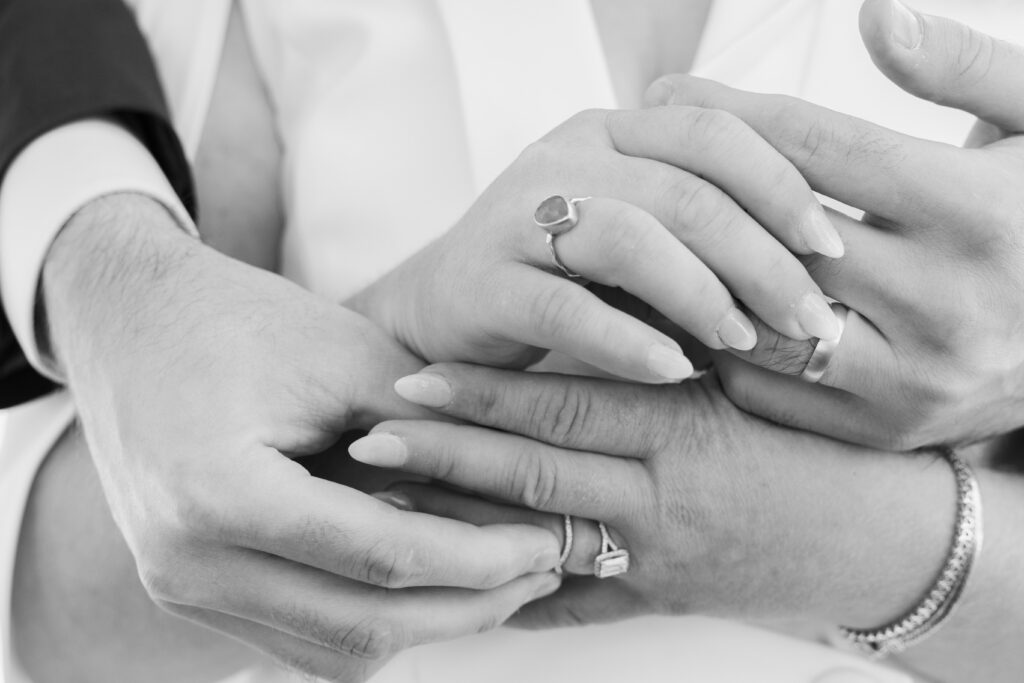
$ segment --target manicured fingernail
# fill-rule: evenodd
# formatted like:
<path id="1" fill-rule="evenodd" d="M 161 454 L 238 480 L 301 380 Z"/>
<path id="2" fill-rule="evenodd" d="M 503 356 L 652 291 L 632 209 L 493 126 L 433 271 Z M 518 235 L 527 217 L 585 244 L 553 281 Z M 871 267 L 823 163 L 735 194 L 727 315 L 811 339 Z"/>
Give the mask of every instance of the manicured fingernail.
<path id="1" fill-rule="evenodd" d="M 539 579 L 539 584 L 532 597 L 532 600 L 536 600 L 552 594 L 560 588 L 561 584 L 561 578 L 557 575 L 553 573 L 548 573 L 541 576 L 544 578 Z"/>
<path id="2" fill-rule="evenodd" d="M 352 458 L 360 462 L 373 466 L 391 468 L 402 466 L 408 460 L 408 450 L 403 440 L 395 435 L 382 433 L 368 435 L 350 444 L 349 453 Z"/>
<path id="3" fill-rule="evenodd" d="M 443 378 L 435 374 L 423 373 L 414 374 L 398 379 L 394 386 L 396 393 L 407 401 L 431 408 L 441 408 L 448 405 L 452 399 L 452 389 L 448 382 Z"/>
<path id="4" fill-rule="evenodd" d="M 845 252 L 844 245 L 838 232 L 824 212 L 817 208 L 812 208 L 808 213 L 802 226 L 802 234 L 808 248 L 815 252 L 831 258 L 838 258 L 843 256 Z"/>
<path id="5" fill-rule="evenodd" d="M 814 337 L 828 341 L 836 341 L 840 335 L 840 325 L 830 305 L 822 295 L 815 292 L 809 292 L 801 299 L 796 308 L 796 318 L 803 329 L 810 337 Z"/>
<path id="6" fill-rule="evenodd" d="M 674 92 L 674 89 L 666 79 L 658 79 L 649 86 L 644 96 L 645 103 L 650 106 L 664 105 L 669 103 Z"/>
<path id="7" fill-rule="evenodd" d="M 892 31 L 893 39 L 904 48 L 911 50 L 917 49 L 921 44 L 923 37 L 923 30 L 920 20 L 917 15 L 899 0 L 891 0 Z"/>
<path id="8" fill-rule="evenodd" d="M 403 494 L 392 492 L 380 492 L 372 494 L 371 496 L 397 509 L 404 511 L 414 511 L 414 506 L 411 499 L 407 496 Z"/>
<path id="9" fill-rule="evenodd" d="M 720 322 L 717 330 L 718 338 L 727 346 L 739 350 L 747 351 L 753 348 L 757 340 L 756 332 L 749 318 L 734 306 Z"/>
<path id="10" fill-rule="evenodd" d="M 690 377 L 694 370 L 692 363 L 678 350 L 659 344 L 655 344 L 649 350 L 647 360 L 647 368 L 655 375 L 669 381 L 678 381 Z"/>

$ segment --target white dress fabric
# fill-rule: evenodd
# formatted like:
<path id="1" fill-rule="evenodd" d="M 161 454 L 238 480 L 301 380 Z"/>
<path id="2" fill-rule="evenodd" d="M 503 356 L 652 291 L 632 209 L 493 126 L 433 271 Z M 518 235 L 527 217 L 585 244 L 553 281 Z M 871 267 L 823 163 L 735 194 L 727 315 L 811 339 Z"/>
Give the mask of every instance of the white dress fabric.
<path id="1" fill-rule="evenodd" d="M 615 105 L 604 55 L 589 2 L 578 0 L 239 0 L 255 59 L 268 87 L 284 149 L 283 188 L 287 222 L 282 248 L 283 275 L 337 300 L 357 291 L 448 228 L 523 147 L 578 110 Z M 870 671 L 880 682 L 910 679 L 825 647 L 744 626 L 703 618 L 646 618 L 613 625 L 537 633 L 503 630 L 453 642 L 415 648 L 400 655 L 377 676 L 378 683 L 469 683 L 671 681 L 812 683 L 841 670 Z M 789 93 L 920 136 L 959 144 L 971 123 L 970 116 L 912 100 L 874 71 L 857 35 L 857 3 L 849 0 L 715 0 L 693 72 L 745 89 Z M 188 154 L 195 158 L 216 74 L 232 0 L 131 0 L 155 54 L 177 128 Z M 57 394 L 11 412 L 0 461 L 0 621 L 9 683 L 29 683 L 9 650 L 9 599 L 14 556 L 23 508 L 35 471 L 73 414 L 67 395 Z M 919 9 L 955 16 L 998 35 L 1024 43 L 1024 11 L 1014 3 L 921 0 Z M 289 681 L 289 673 L 260 670 L 240 673 L 237 681 Z"/>

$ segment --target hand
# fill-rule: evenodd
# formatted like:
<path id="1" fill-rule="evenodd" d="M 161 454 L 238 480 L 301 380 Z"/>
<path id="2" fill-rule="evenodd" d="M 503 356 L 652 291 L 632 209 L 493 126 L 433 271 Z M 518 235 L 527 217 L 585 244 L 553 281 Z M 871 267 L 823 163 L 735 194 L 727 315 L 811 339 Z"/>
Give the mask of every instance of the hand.
<path id="1" fill-rule="evenodd" d="M 535 209 L 550 194 L 593 198 L 579 205 L 579 225 L 554 241 L 560 258 L 568 268 L 592 282 L 621 288 L 642 299 L 711 348 L 751 348 L 755 333 L 739 301 L 785 335 L 798 339 L 837 335 L 836 320 L 817 287 L 793 253 L 842 255 L 842 245 L 809 187 L 788 162 L 732 115 L 685 107 L 644 111 L 588 111 L 576 116 L 527 149 L 485 192 L 451 230 L 349 303 L 377 322 L 418 355 L 429 360 L 460 360 L 517 368 L 533 363 L 552 348 L 623 377 L 645 382 L 673 382 L 690 375 L 693 368 L 676 342 L 562 276 L 552 263 L 543 232 L 532 221 Z"/>
<path id="2" fill-rule="evenodd" d="M 392 380 L 421 364 L 368 321 L 274 276 L 219 255 L 181 233 L 159 207 L 139 197 L 117 196 L 94 203 L 80 213 L 56 240 L 45 267 L 43 289 L 56 357 L 68 378 L 106 498 L 136 561 L 141 581 L 152 599 L 167 610 L 219 630 L 315 675 L 348 681 L 364 679 L 394 651 L 419 642 L 448 638 L 495 626 L 526 602 L 558 586 L 549 571 L 559 554 L 556 539 L 547 532 L 521 525 L 484 528 L 397 509 L 353 489 L 312 477 L 288 457 L 324 451 L 343 431 L 391 416 L 423 414 L 392 396 Z"/>
<path id="3" fill-rule="evenodd" d="M 563 514 L 577 515 L 575 553 L 567 566 L 570 572 L 589 573 L 599 545 L 592 519 L 606 521 L 618 543 L 630 550 L 634 568 L 617 579 L 572 579 L 552 598 L 523 610 L 528 623 L 545 625 L 618 619 L 644 612 L 671 614 L 691 613 L 751 617 L 814 617 L 866 628 L 894 619 L 920 599 L 946 558 L 956 505 L 955 482 L 947 467 L 933 467 L 931 456 L 895 456 L 772 425 L 739 410 L 723 396 L 713 373 L 699 381 L 661 387 L 444 364 L 431 367 L 395 386 L 405 398 L 480 427 L 429 421 L 387 421 L 349 448 L 353 458 L 378 466 L 399 468 L 508 503 L 502 507 L 455 492 L 405 484 L 400 489 L 417 509 L 482 523 L 515 520 L 541 524 L 560 534 Z"/>
<path id="4" fill-rule="evenodd" d="M 972 441 L 1024 425 L 1024 250 L 1024 205 L 1019 188 L 1024 186 L 1024 136 L 1014 134 L 1024 131 L 1024 51 L 946 19 L 901 12 L 890 0 L 871 0 L 862 8 L 861 29 L 872 57 L 885 74 L 913 94 L 974 113 L 984 119 L 971 138 L 975 148 L 960 149 L 907 136 L 791 98 L 755 95 L 694 78 L 676 75 L 660 81 L 649 91 L 650 101 L 727 110 L 743 119 L 799 168 L 815 190 L 868 212 L 861 222 L 832 213 L 849 251 L 840 262 L 810 256 L 805 261 L 825 293 L 852 308 L 846 330 L 819 387 L 781 378 L 754 365 L 796 376 L 804 369 L 814 341 L 792 341 L 759 324 L 757 346 L 744 356 L 752 365 L 723 357 L 720 367 L 727 394 L 741 407 L 782 423 L 855 441 L 903 450 L 936 443 Z"/>

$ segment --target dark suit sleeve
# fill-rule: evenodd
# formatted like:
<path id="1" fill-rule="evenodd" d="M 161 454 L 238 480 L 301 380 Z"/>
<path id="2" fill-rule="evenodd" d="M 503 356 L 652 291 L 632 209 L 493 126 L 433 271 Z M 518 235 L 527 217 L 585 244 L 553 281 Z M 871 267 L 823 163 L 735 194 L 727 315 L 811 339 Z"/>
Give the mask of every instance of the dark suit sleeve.
<path id="1" fill-rule="evenodd" d="M 0 0 L 0 181 L 18 152 L 34 139 L 60 125 L 84 118 L 109 115 L 131 130 L 150 150 L 187 208 L 194 214 L 195 205 L 190 168 L 172 127 L 154 64 L 145 42 L 128 8 L 119 0 Z M 31 369 L 18 346 L 5 316 L 0 310 L 0 408 L 18 404 L 52 390 L 52 385 Z"/>

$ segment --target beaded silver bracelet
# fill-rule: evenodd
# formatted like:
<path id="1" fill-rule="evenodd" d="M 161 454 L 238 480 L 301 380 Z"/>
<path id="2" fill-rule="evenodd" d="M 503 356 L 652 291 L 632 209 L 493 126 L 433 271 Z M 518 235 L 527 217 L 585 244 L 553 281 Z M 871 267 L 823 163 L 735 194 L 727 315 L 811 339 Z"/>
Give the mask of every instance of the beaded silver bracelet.
<path id="1" fill-rule="evenodd" d="M 952 547 L 936 582 L 921 602 L 901 618 L 882 627 L 869 630 L 840 627 L 841 634 L 867 654 L 877 659 L 901 652 L 931 635 L 951 616 L 959 602 L 972 569 L 980 552 L 982 543 L 982 509 L 979 488 L 971 468 L 951 449 L 943 449 L 942 454 L 949 463 L 955 474 L 958 494 L 955 530 Z"/>

